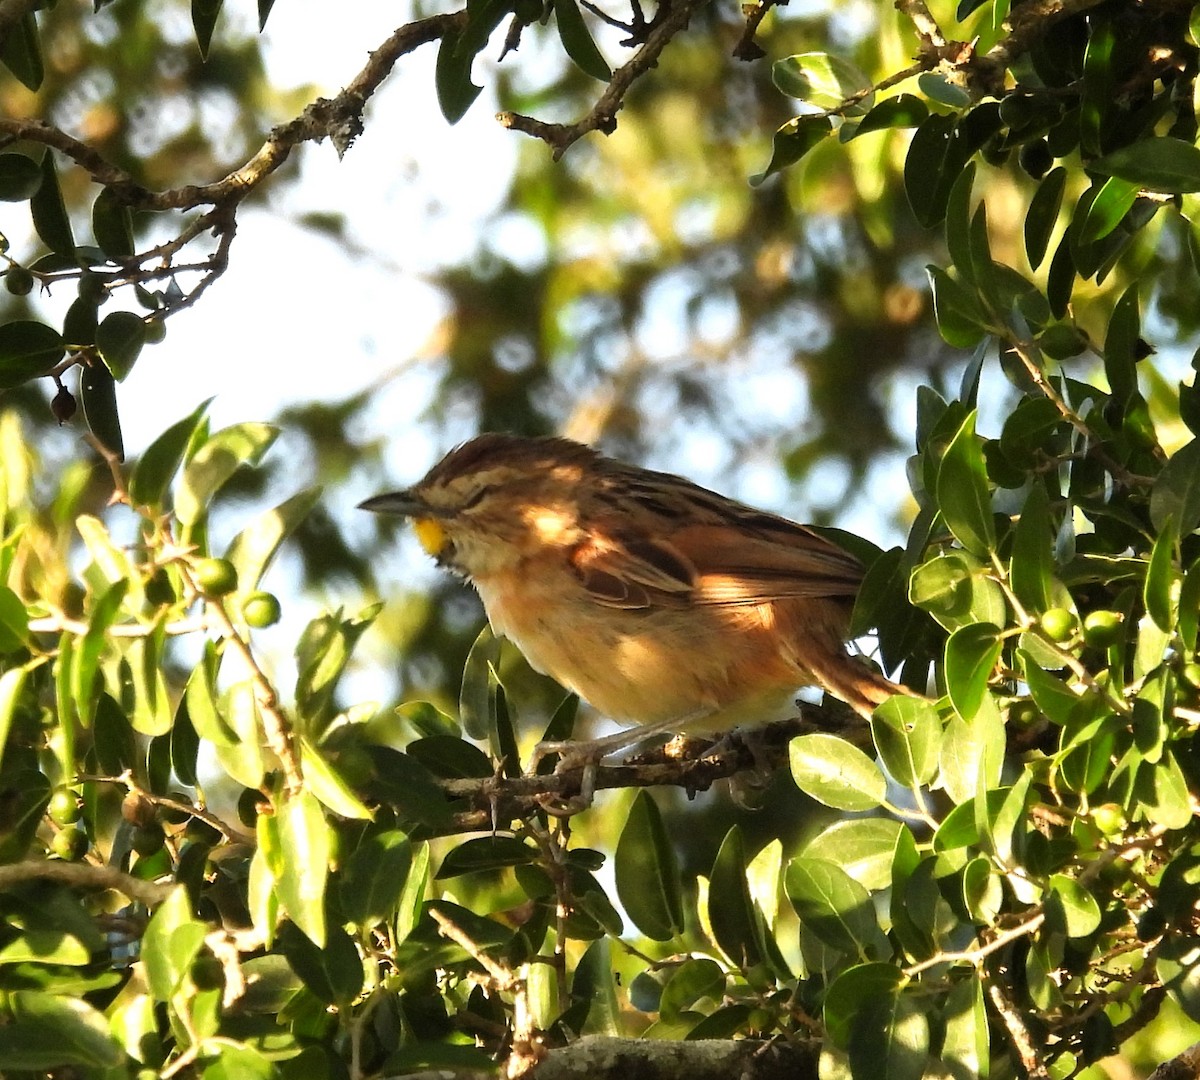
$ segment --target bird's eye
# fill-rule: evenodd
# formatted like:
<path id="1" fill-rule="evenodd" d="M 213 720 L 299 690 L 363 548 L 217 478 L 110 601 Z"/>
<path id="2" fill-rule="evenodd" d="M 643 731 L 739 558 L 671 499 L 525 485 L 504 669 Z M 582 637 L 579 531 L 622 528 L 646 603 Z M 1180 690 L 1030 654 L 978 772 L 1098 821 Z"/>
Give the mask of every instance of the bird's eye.
<path id="1" fill-rule="evenodd" d="M 470 510 L 480 504 L 489 491 L 488 486 L 483 486 L 469 496 L 460 508 L 460 511 Z"/>

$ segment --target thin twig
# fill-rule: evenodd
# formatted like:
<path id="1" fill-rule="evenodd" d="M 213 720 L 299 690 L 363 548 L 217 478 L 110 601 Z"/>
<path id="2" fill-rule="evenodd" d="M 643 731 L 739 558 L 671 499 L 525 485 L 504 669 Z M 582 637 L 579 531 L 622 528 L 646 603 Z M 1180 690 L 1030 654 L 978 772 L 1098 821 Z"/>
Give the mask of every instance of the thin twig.
<path id="1" fill-rule="evenodd" d="M 1048 1072 L 1043 1062 L 1043 1056 L 1036 1044 L 1023 1017 L 996 980 L 990 979 L 986 983 L 985 990 L 989 999 L 1005 1025 L 1011 1041 L 1030 1080 L 1050 1080 Z"/>
<path id="2" fill-rule="evenodd" d="M 624 97 L 633 83 L 656 65 L 659 55 L 675 35 L 685 29 L 692 14 L 706 0 L 677 0 L 648 35 L 645 42 L 628 62 L 614 72 L 606 88 L 588 113 L 573 124 L 548 123 L 520 113 L 502 112 L 495 117 L 503 126 L 539 138 L 551 147 L 553 159 L 558 161 L 570 146 L 584 135 L 597 130 L 610 135 L 617 127 L 617 112 L 623 107 Z"/>
<path id="3" fill-rule="evenodd" d="M 926 960 L 904 969 L 904 973 L 909 979 L 924 971 L 944 963 L 957 963 L 966 962 L 978 968 L 987 957 L 1002 949 L 1012 942 L 1035 933 L 1045 921 L 1045 913 L 1039 909 L 1034 915 L 1015 926 L 998 934 L 988 941 L 972 949 L 950 952 L 941 952 Z"/>

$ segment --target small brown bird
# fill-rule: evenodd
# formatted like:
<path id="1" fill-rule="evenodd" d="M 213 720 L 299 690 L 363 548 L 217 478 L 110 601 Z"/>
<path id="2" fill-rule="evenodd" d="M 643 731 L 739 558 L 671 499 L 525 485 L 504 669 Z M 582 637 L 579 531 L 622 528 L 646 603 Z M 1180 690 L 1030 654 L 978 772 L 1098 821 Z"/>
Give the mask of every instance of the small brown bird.
<path id="1" fill-rule="evenodd" d="M 423 547 L 444 567 L 468 578 L 478 591 L 494 631 L 513 640 L 534 668 L 551 676 L 614 721 L 639 727 L 609 751 L 654 731 L 718 734 L 742 724 L 771 722 L 791 713 L 797 688 L 818 684 L 865 716 L 895 692 L 910 693 L 846 653 L 848 617 L 864 573 L 858 560 L 811 529 L 733 501 L 678 476 L 627 465 L 567 439 L 484 434 L 454 449 L 409 490 L 376 496 L 360 504 L 365 509 L 410 517 Z"/>

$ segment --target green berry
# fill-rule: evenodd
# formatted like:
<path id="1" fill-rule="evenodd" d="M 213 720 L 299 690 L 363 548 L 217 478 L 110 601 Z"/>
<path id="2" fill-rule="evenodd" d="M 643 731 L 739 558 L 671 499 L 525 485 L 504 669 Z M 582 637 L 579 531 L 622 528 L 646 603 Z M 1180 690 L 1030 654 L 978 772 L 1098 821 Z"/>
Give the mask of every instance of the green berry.
<path id="1" fill-rule="evenodd" d="M 53 792 L 47 808 L 47 813 L 53 822 L 58 825 L 64 827 L 72 825 L 80 819 L 82 810 L 78 795 L 71 789 L 64 787 L 60 787 Z"/>
<path id="2" fill-rule="evenodd" d="M 33 274 L 26 267 L 12 265 L 4 275 L 5 286 L 11 294 L 21 296 L 28 295 L 33 289 L 35 282 Z"/>
<path id="3" fill-rule="evenodd" d="M 85 855 L 90 845 L 86 833 L 79 829 L 73 827 L 69 827 L 58 832 L 50 842 L 50 851 L 64 861 L 77 861 Z"/>
<path id="4" fill-rule="evenodd" d="M 165 838 L 161 825 L 154 823 L 148 825 L 140 826 L 135 829 L 131 843 L 133 849 L 139 856 L 146 857 L 157 853 L 164 845 Z"/>
<path id="5" fill-rule="evenodd" d="M 1072 612 L 1064 608 L 1058 607 L 1047 610 L 1040 618 L 1040 625 L 1043 632 L 1050 640 L 1061 643 L 1070 639 L 1075 632 L 1076 620 Z"/>
<path id="6" fill-rule="evenodd" d="M 242 615 L 248 625 L 257 628 L 266 628 L 278 622 L 281 616 L 281 605 L 276 596 L 271 593 L 263 591 L 256 591 L 247 596 L 242 606 Z"/>
<path id="7" fill-rule="evenodd" d="M 1119 640 L 1122 630 L 1123 616 L 1118 612 L 1102 609 L 1088 614 L 1084 621 L 1084 637 L 1087 644 L 1095 648 L 1106 648 Z"/>
<path id="8" fill-rule="evenodd" d="M 237 571 L 229 560 L 221 558 L 207 558 L 196 561 L 194 568 L 195 581 L 206 595 L 216 597 L 227 595 L 237 589 Z"/>

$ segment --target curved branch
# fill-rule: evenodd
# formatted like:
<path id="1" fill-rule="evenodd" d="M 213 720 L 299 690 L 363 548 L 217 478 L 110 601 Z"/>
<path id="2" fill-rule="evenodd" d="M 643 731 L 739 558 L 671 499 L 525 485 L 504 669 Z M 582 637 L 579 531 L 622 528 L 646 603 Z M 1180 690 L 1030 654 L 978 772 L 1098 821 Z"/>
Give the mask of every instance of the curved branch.
<path id="1" fill-rule="evenodd" d="M 571 124 L 548 123 L 520 113 L 502 112 L 495 117 L 503 126 L 539 138 L 552 147 L 554 161 L 559 160 L 568 148 L 584 135 L 596 130 L 610 135 L 617 127 L 617 112 L 623 107 L 625 96 L 634 82 L 656 65 L 658 57 L 674 36 L 686 28 L 693 12 L 706 0 L 675 0 L 669 5 L 664 1 L 661 20 L 656 15 L 656 24 L 632 58 L 614 72 L 604 92 L 585 116 Z"/>
<path id="2" fill-rule="evenodd" d="M 0 892 L 20 883 L 33 880 L 50 880 L 76 888 L 97 889 L 113 889 L 149 907 L 162 902 L 174 887 L 174 884 L 159 884 L 139 879 L 111 867 L 52 860 L 30 860 L 0 867 Z"/>

